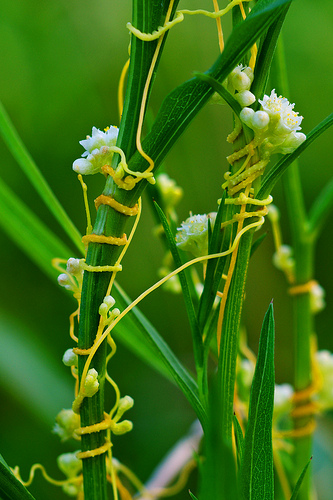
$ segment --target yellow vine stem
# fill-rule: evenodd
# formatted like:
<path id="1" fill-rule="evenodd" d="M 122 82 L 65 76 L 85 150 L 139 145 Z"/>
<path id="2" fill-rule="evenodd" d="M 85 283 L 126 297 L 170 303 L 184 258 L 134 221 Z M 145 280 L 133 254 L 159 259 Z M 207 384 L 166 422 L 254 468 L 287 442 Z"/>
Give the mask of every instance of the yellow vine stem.
<path id="1" fill-rule="evenodd" d="M 91 233 L 93 228 L 92 227 L 90 212 L 87 194 L 87 186 L 83 180 L 82 175 L 78 173 L 78 179 L 81 185 L 83 193 L 84 200 L 84 204 L 87 220 L 87 226 L 86 233 L 89 234 Z"/>
<path id="2" fill-rule="evenodd" d="M 216 18 L 216 22 L 217 26 L 218 37 L 220 52 L 222 53 L 224 49 L 224 42 L 222 26 L 221 22 L 221 18 L 219 17 L 220 18 Z M 219 12 L 220 8 L 219 10 L 218 0 L 213 0 L 214 8 L 214 12 Z"/>
<path id="3" fill-rule="evenodd" d="M 121 120 L 122 112 L 123 112 L 124 100 L 124 84 L 127 72 L 129 67 L 130 59 L 128 59 L 125 64 L 121 72 L 118 88 L 118 102 L 119 120 Z"/>
<path id="4" fill-rule="evenodd" d="M 99 347 L 119 321 L 140 302 L 147 296 L 171 278 L 188 267 L 197 263 L 210 259 L 223 257 L 232 253 L 238 245 L 240 239 L 245 232 L 260 226 L 264 223 L 264 217 L 261 217 L 259 220 L 248 225 L 238 232 L 230 248 L 224 252 L 198 257 L 184 264 L 164 277 L 147 290 L 144 292 L 120 313 L 97 340 L 96 340 L 91 348 L 83 370 L 80 389 L 83 393 L 84 381 L 88 372 L 92 359 Z"/>
<path id="5" fill-rule="evenodd" d="M 143 151 L 141 143 L 141 136 L 144 116 L 148 94 L 150 84 L 159 53 L 163 41 L 164 35 L 164 31 L 159 37 L 158 41 L 151 63 L 145 84 L 144 90 L 143 92 L 140 110 L 139 119 L 136 137 L 136 145 L 137 149 L 143 158 L 145 158 L 149 164 L 149 166 L 146 172 L 152 171 L 154 167 L 154 161 Z M 165 27 L 167 24 L 171 16 L 174 0 L 171 0 L 168 9 L 165 20 Z"/>
<path id="6" fill-rule="evenodd" d="M 31 467 L 28 480 L 27 481 L 23 481 L 20 475 L 19 467 L 17 466 L 11 469 L 15 477 L 26 487 L 30 486 L 34 478 L 36 470 L 40 470 L 45 480 L 51 484 L 58 486 L 63 486 L 67 484 L 78 484 L 82 483 L 83 479 L 82 475 L 70 478 L 63 480 L 56 480 L 50 477 L 47 473 L 43 465 L 36 463 Z"/>

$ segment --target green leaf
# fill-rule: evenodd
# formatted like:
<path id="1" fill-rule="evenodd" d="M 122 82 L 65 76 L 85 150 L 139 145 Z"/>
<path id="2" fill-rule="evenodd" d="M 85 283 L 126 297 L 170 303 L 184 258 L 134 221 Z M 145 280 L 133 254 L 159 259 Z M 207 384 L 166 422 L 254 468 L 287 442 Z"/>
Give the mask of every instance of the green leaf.
<path id="1" fill-rule="evenodd" d="M 287 4 L 268 30 L 261 45 L 254 72 L 254 80 L 250 90 L 255 94 L 257 100 L 254 107 L 258 109 L 260 105 L 258 99 L 263 97 L 268 79 L 273 58 L 278 38 L 280 33 L 287 13 L 291 4 Z"/>
<path id="2" fill-rule="evenodd" d="M 137 351 L 141 352 L 139 347 L 142 345 L 149 350 L 146 360 L 150 363 L 153 357 L 155 357 L 154 363 L 165 367 L 161 370 L 159 369 L 163 374 L 166 370 L 189 401 L 193 408 L 202 425 L 205 426 L 207 419 L 206 413 L 199 399 L 197 383 L 178 359 L 163 339 L 156 330 L 139 310 L 136 306 L 119 324 L 127 319 L 127 323 L 122 332 L 117 325 L 116 334 L 122 333 L 118 339 L 122 339 L 127 343 L 133 343 L 133 348 Z M 132 302 L 128 299 L 123 291 L 118 295 L 119 291 L 119 287 L 113 290 L 113 294 L 118 306 L 123 309 Z"/>
<path id="3" fill-rule="evenodd" d="M 33 418 L 38 420 L 46 425 L 49 430 L 54 423 L 54 418 L 62 407 L 70 407 L 73 399 L 73 385 L 69 372 L 65 370 L 60 358 L 58 364 L 54 359 L 53 353 L 41 345 L 24 323 L 11 317 L 7 316 L 5 312 L 0 312 L 0 377 L 2 387 L 31 414 Z"/>
<path id="4" fill-rule="evenodd" d="M 292 153 L 284 156 L 272 167 L 268 173 L 264 178 L 260 189 L 257 195 L 257 199 L 265 199 L 271 192 L 276 183 L 280 178 L 292 162 L 296 160 L 305 149 L 316 139 L 333 124 L 333 113 L 332 113 L 327 117 L 320 123 L 307 135 L 307 139 Z"/>
<path id="5" fill-rule="evenodd" d="M 236 444 L 237 454 L 237 459 L 238 467 L 240 468 L 241 466 L 243 454 L 244 444 L 244 438 L 242 429 L 236 416 L 235 414 L 234 417 L 234 421 L 233 419 L 234 424 L 234 428 Z"/>
<path id="6" fill-rule="evenodd" d="M 1 500 L 35 500 L 33 496 L 29 492 L 18 479 L 14 476 L 9 467 L 1 455 L 0 456 L 0 496 Z"/>
<path id="7" fill-rule="evenodd" d="M 251 389 L 248 422 L 244 442 L 244 450 L 241 470 L 242 492 L 244 500 L 274 500 L 274 492 L 273 458 L 272 439 L 272 423 L 274 400 L 274 326 L 273 307 L 271 303 L 265 316 L 261 332 L 258 357 Z"/>
<path id="8" fill-rule="evenodd" d="M 0 178 L 0 224 L 9 236 L 31 259 L 40 268 L 54 281 L 59 273 L 51 264 L 52 259 L 56 257 L 68 259 L 72 252 L 48 228 L 10 189 Z"/>
<path id="9" fill-rule="evenodd" d="M 189 493 L 190 497 L 191 495 L 192 500 L 198 500 L 196 496 L 195 498 L 195 496 L 190 490 Z"/>
<path id="10" fill-rule="evenodd" d="M 200 326 L 203 329 L 207 321 L 215 301 L 216 295 L 228 256 L 220 258 L 208 260 L 205 279 L 204 288 L 200 298 L 198 313 L 198 318 Z M 221 231 L 221 223 L 227 221 L 228 208 L 226 209 L 224 202 L 226 195 L 226 191 L 224 191 L 215 220 L 212 236 L 209 241 L 209 254 L 212 254 L 226 251 L 228 249 L 230 240 L 230 229 L 228 228 Z"/>
<path id="11" fill-rule="evenodd" d="M 299 477 L 294 489 L 290 500 L 296 500 L 297 497 L 305 475 L 310 464 L 312 459 L 312 456 L 305 466 Z"/>
<path id="12" fill-rule="evenodd" d="M 0 132 L 11 153 L 44 202 L 71 240 L 81 252 L 85 250 L 82 242 L 80 233 L 75 227 L 51 189 L 30 155 L 23 143 L 10 119 L 0 101 Z"/>
<path id="13" fill-rule="evenodd" d="M 183 271 L 178 274 L 181 285 L 187 313 L 190 325 L 192 335 L 194 350 L 194 355 L 197 367 L 201 367 L 203 360 L 203 352 L 202 337 L 197 320 L 195 311 L 191 296 L 190 289 L 185 272 Z M 164 229 L 168 244 L 170 250 L 174 260 L 176 268 L 180 267 L 183 263 L 176 245 L 175 240 L 165 215 L 156 202 L 155 203 L 155 207 Z"/>
<path id="14" fill-rule="evenodd" d="M 325 186 L 317 197 L 312 206 L 309 212 L 309 232 L 318 237 L 323 229 L 328 216 L 331 211 L 333 207 L 333 178 Z"/>
<path id="15" fill-rule="evenodd" d="M 194 76 L 200 80 L 208 83 L 224 100 L 230 107 L 238 117 L 242 109 L 241 105 L 238 102 L 234 97 L 223 85 L 213 78 L 207 74 L 198 72 L 194 72 Z"/>

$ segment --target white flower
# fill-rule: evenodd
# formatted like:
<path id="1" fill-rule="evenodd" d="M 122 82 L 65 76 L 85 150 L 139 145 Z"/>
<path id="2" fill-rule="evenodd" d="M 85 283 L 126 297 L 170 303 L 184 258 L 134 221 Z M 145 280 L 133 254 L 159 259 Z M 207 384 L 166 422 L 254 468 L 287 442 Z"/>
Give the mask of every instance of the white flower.
<path id="1" fill-rule="evenodd" d="M 288 245 L 283 244 L 279 247 L 277 251 L 273 255 L 273 265 L 278 269 L 287 273 L 293 272 L 295 266 L 295 262 L 293 256 L 293 249 Z"/>
<path id="2" fill-rule="evenodd" d="M 104 132 L 94 127 L 92 129 L 92 135 L 87 137 L 85 140 L 80 141 L 80 144 L 85 148 L 85 152 L 82 155 L 83 158 L 76 159 L 73 164 L 73 170 L 84 175 L 97 173 L 101 171 L 101 167 L 106 164 L 110 165 L 114 153 L 110 148 L 116 145 L 118 134 L 118 128 L 113 126 L 106 128 Z"/>
<path id="3" fill-rule="evenodd" d="M 78 364 L 78 358 L 77 354 L 74 353 L 72 348 L 68 349 L 67 349 L 64 354 L 62 360 L 65 366 L 69 366 L 67 367 L 73 366 L 77 366 Z"/>
<path id="4" fill-rule="evenodd" d="M 263 110 L 270 116 L 270 120 L 274 122 L 275 126 L 275 133 L 278 135 L 286 135 L 293 131 L 296 131 L 301 129 L 300 125 L 302 121 L 303 117 L 293 111 L 295 104 L 290 104 L 289 101 L 281 96 L 278 97 L 274 89 L 273 89 L 270 96 L 264 95 L 263 100 L 259 100 Z"/>
<path id="5" fill-rule="evenodd" d="M 207 214 L 191 216 L 181 223 L 181 227 L 177 228 L 178 232 L 176 235 L 176 243 L 178 247 L 185 251 L 189 251 L 195 256 L 200 256 L 208 254 L 208 219 L 211 219 L 212 227 L 215 219 L 216 213 L 207 215 Z"/>

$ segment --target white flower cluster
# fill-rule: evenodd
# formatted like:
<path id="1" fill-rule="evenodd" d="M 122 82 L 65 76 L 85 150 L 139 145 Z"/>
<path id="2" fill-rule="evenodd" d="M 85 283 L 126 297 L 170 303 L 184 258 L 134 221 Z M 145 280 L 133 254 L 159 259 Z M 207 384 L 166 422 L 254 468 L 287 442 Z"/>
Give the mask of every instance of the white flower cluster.
<path id="1" fill-rule="evenodd" d="M 92 135 L 87 137 L 86 139 L 79 142 L 85 149 L 85 151 L 82 155 L 83 158 L 76 159 L 73 164 L 73 169 L 74 171 L 83 175 L 94 174 L 102 171 L 101 170 L 102 166 L 106 165 L 110 165 L 114 153 L 110 148 L 116 145 L 119 130 L 116 126 L 106 127 L 104 132 L 94 127 L 92 129 Z"/>
<path id="2" fill-rule="evenodd" d="M 232 94 L 242 107 L 249 106 L 254 103 L 256 99 L 253 93 L 250 92 L 250 88 L 254 77 L 252 68 L 248 67 L 243 67 L 242 65 L 238 65 L 230 74 L 227 81 L 227 87 L 230 93 Z"/>
<path id="3" fill-rule="evenodd" d="M 176 241 L 177 246 L 183 250 L 191 252 L 196 257 L 207 255 L 208 251 L 208 222 L 209 218 L 213 227 L 216 216 L 216 213 L 210 213 L 212 214 L 195 215 L 191 216 L 181 223 L 181 227 L 177 228 Z"/>
<path id="4" fill-rule="evenodd" d="M 255 112 L 252 108 L 244 107 L 240 114 L 240 120 L 255 132 L 255 136 L 259 139 L 261 151 L 261 157 L 264 158 L 269 156 L 274 153 L 288 154 L 293 152 L 306 138 L 305 134 L 298 132 L 301 128 L 300 125 L 302 121 L 303 117 L 293 110 L 295 104 L 290 104 L 287 99 L 277 95 L 274 88 L 269 96 L 264 95 L 263 100 L 259 100 L 261 106 L 261 110 Z"/>

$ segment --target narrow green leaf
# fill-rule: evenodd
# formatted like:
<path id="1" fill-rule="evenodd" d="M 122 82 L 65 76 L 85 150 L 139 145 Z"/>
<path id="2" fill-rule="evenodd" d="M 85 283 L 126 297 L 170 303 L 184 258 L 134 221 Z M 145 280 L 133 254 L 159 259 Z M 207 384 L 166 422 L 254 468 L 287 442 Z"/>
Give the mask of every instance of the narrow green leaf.
<path id="1" fill-rule="evenodd" d="M 305 475 L 310 464 L 312 459 L 312 456 L 305 466 L 299 477 L 294 489 L 290 500 L 296 500 Z"/>
<path id="2" fill-rule="evenodd" d="M 213 78 L 207 74 L 198 72 L 194 72 L 194 76 L 200 80 L 208 83 L 224 100 L 230 107 L 238 117 L 242 109 L 241 105 L 238 102 L 234 97 L 223 85 Z"/>
<path id="3" fill-rule="evenodd" d="M 287 12 L 291 4 L 287 4 L 268 30 L 266 35 L 260 47 L 260 51 L 257 60 L 254 73 L 254 80 L 250 90 L 256 95 L 257 99 L 255 106 L 257 109 L 260 105 L 258 99 L 263 97 L 268 79 L 273 58 L 278 38 L 284 22 Z"/>
<path id="4" fill-rule="evenodd" d="M 9 467 L 1 455 L 0 456 L 0 496 L 1 500 L 35 500 L 33 496 L 29 492 L 18 479 L 14 476 Z"/>
<path id="5" fill-rule="evenodd" d="M 191 496 L 192 500 L 198 500 L 196 496 L 195 498 L 195 496 L 189 489 L 189 495 Z"/>
<path id="6" fill-rule="evenodd" d="M 264 233 L 254 241 L 251 247 L 251 257 L 259 247 L 265 238 L 266 238 L 267 234 L 268 233 Z"/>
<path id="7" fill-rule="evenodd" d="M 0 132 L 11 153 L 42 199 L 48 208 L 75 245 L 82 252 L 84 248 L 79 231 L 75 227 L 41 173 L 24 145 L 15 128 L 4 108 L 0 101 Z"/>
<path id="8" fill-rule="evenodd" d="M 248 423 L 245 435 L 243 457 L 241 470 L 242 492 L 244 500 L 274 500 L 274 492 L 273 458 L 272 439 L 272 423 L 274 400 L 274 326 L 273 307 L 271 303 L 265 316 L 261 332 L 258 357 L 251 389 Z"/>
<path id="9" fill-rule="evenodd" d="M 191 296 L 190 288 L 184 271 L 179 273 L 179 277 L 183 293 L 184 300 L 192 335 L 194 350 L 194 354 L 197 367 L 201 367 L 203 360 L 202 337 L 197 320 Z M 170 250 L 177 268 L 183 264 L 173 235 L 166 218 L 163 212 L 155 201 L 155 207 L 164 229 Z"/>
<path id="10" fill-rule="evenodd" d="M 303 151 L 316 139 L 333 124 L 333 113 L 332 113 L 327 117 L 320 123 L 307 135 L 307 139 L 292 153 L 284 156 L 272 167 L 268 173 L 264 178 L 260 189 L 257 195 L 257 199 L 265 199 L 272 191 L 272 189 L 291 163 L 298 158 Z"/>
<path id="11" fill-rule="evenodd" d="M 237 459 L 238 467 L 240 468 L 241 466 L 243 454 L 244 444 L 244 438 L 242 429 L 236 416 L 235 414 L 234 417 L 234 421 L 233 419 L 234 424 L 234 428 L 236 444 L 237 454 Z"/>
<path id="12" fill-rule="evenodd" d="M 309 212 L 309 231 L 317 237 L 320 235 L 321 231 L 324 227 L 326 221 L 329 214 L 332 210 L 333 206 L 333 178 L 328 183 L 322 190 L 317 197 L 312 206 Z"/>
<path id="13" fill-rule="evenodd" d="M 0 178 L 0 225 L 8 235 L 31 259 L 40 268 L 54 281 L 59 272 L 54 269 L 51 264 L 52 259 L 56 257 L 64 258 L 68 258 L 72 253 L 27 206 L 10 189 Z"/>
<path id="14" fill-rule="evenodd" d="M 203 329 L 207 321 L 215 301 L 216 295 L 221 279 L 227 258 L 226 256 L 218 259 L 212 259 L 207 262 L 206 276 L 205 279 L 204 288 L 200 298 L 198 313 L 198 318 L 200 326 Z M 224 202 L 226 195 L 226 191 L 224 191 L 215 220 L 214 227 L 211 239 L 209 241 L 209 253 L 211 254 L 221 252 L 227 250 L 229 245 L 229 230 L 221 230 L 221 223 L 227 220 L 228 208 L 227 210 Z"/>

